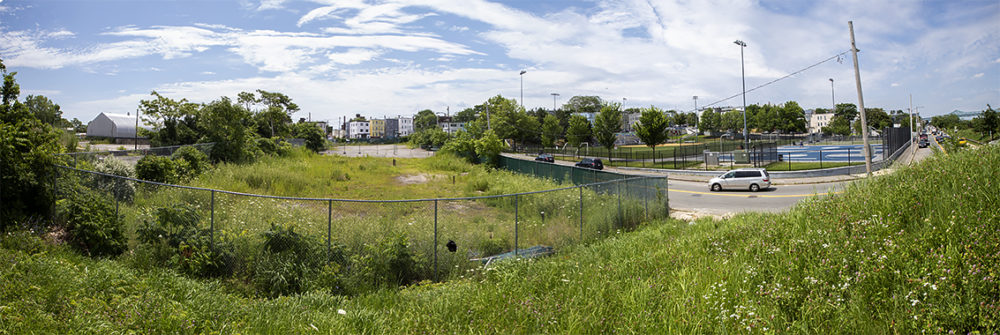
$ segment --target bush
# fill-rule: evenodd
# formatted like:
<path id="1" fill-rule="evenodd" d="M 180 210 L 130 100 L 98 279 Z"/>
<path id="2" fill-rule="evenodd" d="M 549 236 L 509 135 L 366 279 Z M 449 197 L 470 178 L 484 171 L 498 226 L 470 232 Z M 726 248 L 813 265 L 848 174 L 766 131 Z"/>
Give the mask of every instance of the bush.
<path id="1" fill-rule="evenodd" d="M 78 186 L 66 199 L 59 200 L 58 213 L 60 221 L 64 222 L 69 244 L 78 250 L 86 254 L 99 257 L 119 255 L 127 249 L 127 241 L 122 232 L 122 219 L 115 214 L 115 209 L 109 200 L 92 190 Z"/>
<path id="2" fill-rule="evenodd" d="M 372 244 L 366 244 L 362 253 L 352 258 L 353 273 L 351 279 L 351 288 L 360 291 L 394 287 L 411 284 L 419 279 L 417 271 L 418 263 L 410 249 L 407 237 L 402 234 L 385 237 Z"/>
<path id="3" fill-rule="evenodd" d="M 146 257 L 152 258 L 152 263 L 161 264 L 168 264 L 187 274 L 200 277 L 217 277 L 231 274 L 235 263 L 233 248 L 226 239 L 220 237 L 216 239 L 213 250 L 211 230 L 198 228 L 201 219 L 195 208 L 187 205 L 181 205 L 174 207 L 162 207 L 155 210 L 154 218 L 145 220 L 137 229 L 136 233 Z"/>
<path id="4" fill-rule="evenodd" d="M 94 175 L 94 185 L 96 189 L 106 190 L 111 192 L 120 201 L 131 202 L 135 193 L 135 188 L 132 182 L 125 179 Z M 135 178 L 135 171 L 133 167 L 123 161 L 112 156 L 109 156 L 98 162 L 94 168 L 98 172 L 124 177 Z"/>
<path id="5" fill-rule="evenodd" d="M 502 238 L 491 238 L 487 239 L 482 239 L 479 243 L 478 249 L 482 254 L 482 256 L 491 256 L 501 254 L 510 250 L 510 243 L 506 239 Z"/>
<path id="6" fill-rule="evenodd" d="M 257 138 L 255 141 L 257 148 L 261 150 L 262 154 L 271 155 L 277 154 L 278 150 L 278 146 L 274 139 L 266 138 Z"/>
<path id="7" fill-rule="evenodd" d="M 171 155 L 171 159 L 175 162 L 176 167 L 176 171 L 179 177 L 184 178 L 192 178 L 200 174 L 209 168 L 209 163 L 208 156 L 204 153 L 196 148 L 191 146 L 183 146 L 176 151 Z"/>
<path id="8" fill-rule="evenodd" d="M 340 270 L 344 261 L 344 256 L 339 246 L 333 249 L 331 254 L 327 256 L 325 248 L 321 243 L 304 235 L 295 232 L 293 227 L 272 224 L 271 229 L 263 233 L 264 240 L 262 253 L 255 263 L 254 268 L 253 284 L 259 292 L 270 297 L 300 293 L 315 288 L 326 288 L 336 294 L 341 293 L 343 286 L 340 282 Z"/>
<path id="9" fill-rule="evenodd" d="M 144 180 L 165 183 L 174 183 L 177 179 L 176 164 L 168 158 L 164 157 L 148 155 L 140 159 L 137 163 L 135 169 L 137 178 Z"/>

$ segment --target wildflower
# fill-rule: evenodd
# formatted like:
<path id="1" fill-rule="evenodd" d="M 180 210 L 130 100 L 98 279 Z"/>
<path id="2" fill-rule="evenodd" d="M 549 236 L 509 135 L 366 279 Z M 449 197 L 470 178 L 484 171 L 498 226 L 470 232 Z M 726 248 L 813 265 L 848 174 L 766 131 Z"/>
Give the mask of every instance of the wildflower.
<path id="1" fill-rule="evenodd" d="M 346 315 L 346 311 L 342 309 L 338 309 L 337 312 L 338 314 L 342 315 Z"/>

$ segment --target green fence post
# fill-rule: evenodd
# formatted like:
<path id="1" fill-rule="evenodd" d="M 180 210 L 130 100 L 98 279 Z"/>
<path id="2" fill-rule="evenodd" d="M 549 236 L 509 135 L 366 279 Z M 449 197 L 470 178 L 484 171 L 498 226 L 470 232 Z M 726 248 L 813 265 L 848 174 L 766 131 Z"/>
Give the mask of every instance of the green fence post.
<path id="1" fill-rule="evenodd" d="M 328 200 L 328 225 L 327 248 L 328 250 L 327 255 L 329 259 L 329 257 L 331 253 L 331 241 L 332 235 L 331 231 L 332 225 L 332 200 Z"/>
<path id="2" fill-rule="evenodd" d="M 518 222 L 519 218 L 518 207 L 519 209 L 518 200 L 518 195 L 515 194 L 514 198 L 515 210 L 515 227 L 514 225 L 515 239 L 514 252 L 515 256 L 518 256 Z"/>
<path id="3" fill-rule="evenodd" d="M 434 271 L 435 281 L 439 281 L 438 268 L 438 201 L 436 198 L 434 201 L 434 227 L 433 225 L 434 231 L 433 241 L 434 247 Z"/>
<path id="4" fill-rule="evenodd" d="M 580 223 L 580 240 L 582 243 L 583 239 L 584 221 L 584 216 L 583 211 L 584 213 L 583 202 L 583 186 L 581 186 L 577 189 L 579 189 L 579 207 L 580 215 L 579 219 Z"/>
<path id="5" fill-rule="evenodd" d="M 618 202 L 618 228 L 621 228 L 623 225 L 622 209 L 621 204 L 621 180 L 617 180 L 616 183 L 616 190 Z"/>
<path id="6" fill-rule="evenodd" d="M 215 190 L 211 190 L 210 211 L 210 249 L 214 251 L 214 198 Z"/>

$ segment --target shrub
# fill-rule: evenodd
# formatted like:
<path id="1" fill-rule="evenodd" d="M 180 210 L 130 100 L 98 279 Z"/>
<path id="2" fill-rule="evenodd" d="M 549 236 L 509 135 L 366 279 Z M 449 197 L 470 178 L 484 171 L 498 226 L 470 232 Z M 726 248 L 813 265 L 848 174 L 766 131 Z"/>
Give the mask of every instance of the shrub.
<path id="1" fill-rule="evenodd" d="M 278 145 L 274 139 L 266 138 L 257 138 L 255 141 L 257 148 L 261 150 L 262 154 L 271 155 L 277 154 L 278 150 Z"/>
<path id="2" fill-rule="evenodd" d="M 174 162 L 168 158 L 164 157 L 148 155 L 140 159 L 137 163 L 135 168 L 136 174 L 138 179 L 164 183 L 174 183 L 177 179 L 176 167 Z"/>
<path id="3" fill-rule="evenodd" d="M 111 192 L 119 201 L 131 202 L 135 193 L 135 188 L 132 182 L 125 179 L 94 175 L 94 185 L 96 189 L 106 190 Z M 112 156 L 109 156 L 98 162 L 94 168 L 98 172 L 124 177 L 135 178 L 135 171 L 133 167 L 123 161 Z"/>
<path id="4" fill-rule="evenodd" d="M 505 252 L 511 248 L 509 241 L 503 238 L 490 238 L 488 239 L 484 239 L 479 242 L 478 248 L 482 255 L 483 256 L 488 256 L 497 255 Z"/>
<path id="5" fill-rule="evenodd" d="M 198 228 L 200 217 L 195 208 L 188 205 L 181 205 L 173 207 L 162 207 L 155 210 L 154 218 L 145 220 L 137 229 L 136 233 L 146 257 L 152 258 L 154 263 L 171 265 L 184 273 L 200 277 L 217 277 L 231 274 L 235 263 L 233 248 L 225 238 L 217 238 L 213 249 L 211 230 Z"/>
<path id="6" fill-rule="evenodd" d="M 292 227 L 272 224 L 271 229 L 263 233 L 264 240 L 263 251 L 255 263 L 253 281 L 254 285 L 260 293 L 270 297 L 300 293 L 312 288 L 326 287 L 335 293 L 341 293 L 340 270 L 344 261 L 343 253 L 338 245 L 328 256 L 324 247 L 320 242 L 294 231 Z"/>
<path id="7" fill-rule="evenodd" d="M 400 286 L 412 283 L 419 279 L 417 271 L 418 263 L 409 246 L 408 238 L 402 234 L 387 236 L 372 244 L 366 244 L 362 253 L 354 256 L 352 260 L 353 271 L 351 279 L 351 288 L 361 291 Z"/>
<path id="8" fill-rule="evenodd" d="M 208 169 L 209 165 L 208 156 L 204 153 L 196 148 L 191 146 L 183 146 L 172 154 L 171 159 L 175 162 L 177 173 L 181 178 L 191 178 L 196 176 Z"/>
<path id="9" fill-rule="evenodd" d="M 78 186 L 66 199 L 59 200 L 59 220 L 64 222 L 68 237 L 68 243 L 79 251 L 92 256 L 112 256 L 119 255 L 127 249 L 127 242 L 122 232 L 122 219 L 115 214 L 115 210 L 109 200 L 92 190 Z"/>

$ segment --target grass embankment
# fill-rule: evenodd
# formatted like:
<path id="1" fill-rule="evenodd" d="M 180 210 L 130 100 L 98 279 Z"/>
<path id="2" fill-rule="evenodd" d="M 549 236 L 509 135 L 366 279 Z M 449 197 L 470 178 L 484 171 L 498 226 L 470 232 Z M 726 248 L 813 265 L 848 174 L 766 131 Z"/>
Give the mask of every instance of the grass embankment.
<path id="1" fill-rule="evenodd" d="M 249 299 L 220 292 L 218 284 L 187 279 L 165 271 L 132 271 L 113 261 L 96 261 L 71 254 L 61 247 L 42 246 L 34 237 L 6 236 L 0 256 L 7 261 L 0 282 L 0 332 L 142 332 L 391 333 L 843 333 L 847 334 L 989 332 L 1000 328 L 1000 253 L 1000 203 L 996 189 L 1000 167 L 980 163 L 1000 161 L 1000 148 L 991 146 L 931 158 L 893 174 L 851 184 L 841 195 L 808 200 L 785 214 L 743 214 L 724 221 L 661 222 L 587 246 L 574 247 L 552 257 L 533 261 L 512 262 L 469 273 L 448 283 L 382 291 L 349 299 L 316 292 L 271 300 Z"/>

